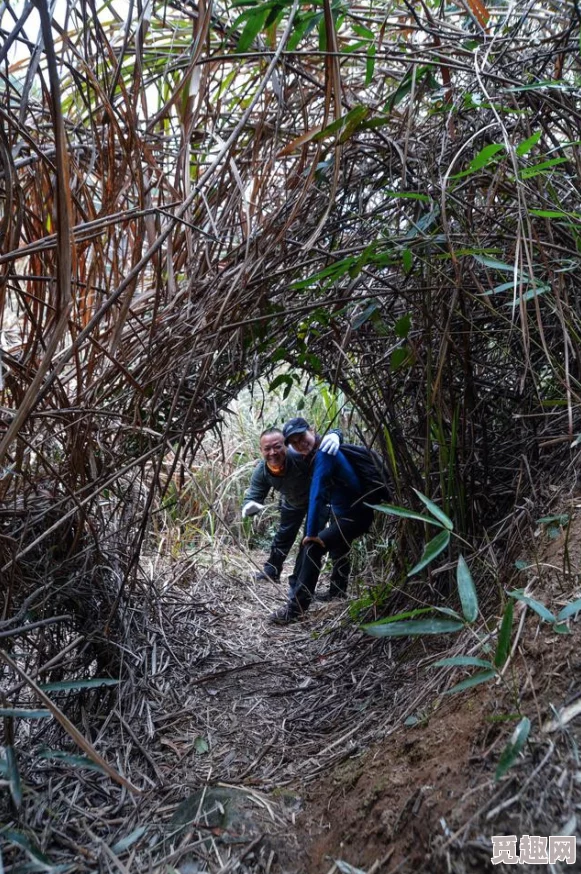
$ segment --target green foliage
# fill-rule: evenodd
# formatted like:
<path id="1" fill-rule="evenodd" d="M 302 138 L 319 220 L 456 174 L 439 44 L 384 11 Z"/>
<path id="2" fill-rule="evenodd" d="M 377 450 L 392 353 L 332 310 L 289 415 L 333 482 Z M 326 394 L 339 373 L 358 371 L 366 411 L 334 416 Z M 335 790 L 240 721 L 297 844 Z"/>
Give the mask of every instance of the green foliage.
<path id="1" fill-rule="evenodd" d="M 505 151 L 504 144 L 489 144 L 481 149 L 479 153 L 472 160 L 467 169 L 452 176 L 451 178 L 456 179 L 463 178 L 479 170 L 484 168 L 492 162 L 494 158 L 500 151 Z"/>
<path id="2" fill-rule="evenodd" d="M 486 670 L 479 673 L 474 674 L 470 677 L 460 682 L 444 693 L 446 694 L 452 694 L 463 691 L 489 681 L 497 676 L 495 670 Z"/>
<path id="3" fill-rule="evenodd" d="M 380 620 L 376 622 L 363 625 L 362 629 L 369 635 L 375 637 L 390 637 L 388 638 L 422 636 L 456 632 L 461 630 L 464 626 L 462 622 L 458 621 L 434 618 L 422 620 L 409 620 L 401 622 L 397 621 L 393 617 L 388 620 Z"/>
<path id="4" fill-rule="evenodd" d="M 524 590 L 515 590 L 508 593 L 509 597 L 523 602 L 541 617 L 542 620 L 552 623 L 556 623 L 556 617 L 539 601 L 529 596 L 524 594 Z"/>
<path id="5" fill-rule="evenodd" d="M 451 532 L 454 526 L 452 522 L 447 515 L 428 498 L 416 489 L 414 491 L 427 508 L 432 516 L 446 528 Z"/>
<path id="6" fill-rule="evenodd" d="M 362 625 L 362 630 L 371 636 L 392 638 L 409 637 L 460 632 L 476 622 L 479 612 L 477 591 L 472 575 L 463 555 L 459 555 L 456 573 L 456 581 L 459 599 L 462 607 L 463 619 L 453 610 L 434 607 L 423 608 Z M 473 656 L 461 656 L 442 659 L 433 663 L 432 667 L 452 666 L 463 667 L 478 667 L 484 669 L 461 681 L 448 690 L 447 694 L 458 693 L 493 680 L 500 680 L 509 656 L 513 622 L 514 601 L 522 601 L 544 621 L 551 623 L 556 633 L 568 633 L 568 628 L 563 622 L 581 611 L 581 599 L 577 599 L 561 609 L 557 617 L 544 604 L 519 590 L 507 592 L 508 597 L 500 624 L 497 630 L 497 643 L 493 661 Z M 426 516 L 399 506 L 385 504 L 376 506 L 377 510 L 402 519 L 430 524 L 443 529 L 426 544 L 422 558 L 408 573 L 408 578 L 429 565 L 449 544 L 454 533 L 452 520 L 431 499 L 414 489 L 430 515 Z M 515 741 L 502 758 L 502 773 L 508 768 L 521 749 Z M 448 620 L 432 617 L 420 619 L 415 617 L 426 612 L 446 612 L 452 617 Z M 543 522 L 550 523 L 556 520 L 567 520 L 567 516 L 559 517 L 544 517 Z"/>
<path id="7" fill-rule="evenodd" d="M 475 622 L 478 616 L 478 600 L 475 586 L 469 568 L 464 558 L 461 554 L 458 559 L 457 572 L 457 585 L 464 617 L 469 624 Z"/>
<path id="8" fill-rule="evenodd" d="M 510 643 L 512 632 L 514 605 L 514 601 L 508 600 L 506 604 L 502 619 L 498 636 L 497 645 L 494 660 L 494 664 L 496 668 L 501 669 L 507 661 L 510 649 Z"/>
<path id="9" fill-rule="evenodd" d="M 15 750 L 11 745 L 7 745 L 5 749 L 5 769 L 8 780 L 10 793 L 14 804 L 17 810 L 21 809 L 22 801 L 22 786 Z"/>
<path id="10" fill-rule="evenodd" d="M 489 669 L 493 668 L 492 664 L 487 660 L 472 657 L 462 656 L 452 657 L 443 658 L 433 663 L 431 667 L 454 666 L 470 666 L 481 667 Z"/>
<path id="11" fill-rule="evenodd" d="M 557 621 L 561 622 L 576 615 L 581 609 L 581 599 L 578 599 L 563 607 L 557 616 Z"/>
<path id="12" fill-rule="evenodd" d="M 103 687 L 104 686 L 114 686 L 119 685 L 120 681 L 116 679 L 108 678 L 90 678 L 86 679 L 66 681 L 62 681 L 38 685 L 44 691 L 62 691 L 79 690 Z"/>
<path id="13" fill-rule="evenodd" d="M 529 736 L 531 724 L 527 717 L 523 717 L 517 725 L 509 742 L 501 754 L 495 773 L 495 780 L 499 781 L 515 762 L 523 748 Z"/>
<path id="14" fill-rule="evenodd" d="M 129 849 L 147 832 L 147 826 L 140 826 L 130 833 L 130 834 L 119 840 L 113 845 L 111 849 L 116 855 L 120 855 Z"/>
<path id="15" fill-rule="evenodd" d="M 84 756 L 70 754 L 59 750 L 55 750 L 46 748 L 39 751 L 39 758 L 58 761 L 76 768 L 78 767 L 103 773 L 103 768 L 88 757 Z"/>
<path id="16" fill-rule="evenodd" d="M 519 144 L 515 150 L 517 155 L 521 157 L 527 154 L 539 141 L 542 135 L 542 130 L 537 131 L 528 138 Z"/>
<path id="17" fill-rule="evenodd" d="M 0 708 L 0 717 L 6 717 L 37 720 L 38 719 L 50 718 L 52 715 L 49 710 L 41 709 L 7 708 Z"/>
<path id="18" fill-rule="evenodd" d="M 443 550 L 447 548 L 450 542 L 450 531 L 446 530 L 442 531 L 426 544 L 423 554 L 420 560 L 408 573 L 408 578 L 418 573 L 433 561 Z"/>
<path id="19" fill-rule="evenodd" d="M 405 508 L 389 504 L 381 504 L 379 505 L 370 505 L 375 510 L 384 514 L 398 516 L 402 518 L 416 520 L 439 526 L 441 528 L 441 523 L 429 516 L 423 515 L 409 510 Z"/>
<path id="20" fill-rule="evenodd" d="M 43 853 L 33 837 L 22 831 L 3 828 L 0 832 L 0 836 L 10 843 L 24 850 L 36 866 L 36 870 L 54 872 L 69 870 L 69 866 L 54 865 L 50 859 Z"/>

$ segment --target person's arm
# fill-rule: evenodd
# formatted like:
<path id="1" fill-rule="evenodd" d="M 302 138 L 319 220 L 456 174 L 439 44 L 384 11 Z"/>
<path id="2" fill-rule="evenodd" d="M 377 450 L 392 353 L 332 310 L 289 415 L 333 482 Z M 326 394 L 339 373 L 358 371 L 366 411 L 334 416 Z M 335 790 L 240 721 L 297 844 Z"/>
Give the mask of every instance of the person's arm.
<path id="1" fill-rule="evenodd" d="M 335 473 L 352 493 L 354 499 L 358 498 L 362 493 L 362 486 L 359 478 L 353 466 L 343 453 L 339 452 L 335 457 Z"/>
<path id="2" fill-rule="evenodd" d="M 326 508 L 328 501 L 332 474 L 336 463 L 337 458 L 326 453 L 317 452 L 313 464 L 313 472 L 309 497 L 309 504 L 307 516 L 306 531 L 306 537 L 316 537 L 322 526 L 321 520 L 326 517 Z"/>
<path id="3" fill-rule="evenodd" d="M 253 471 L 249 487 L 245 492 L 243 498 L 243 507 L 249 502 L 253 502 L 263 504 L 266 499 L 271 488 L 271 484 L 267 478 L 265 468 L 265 461 L 260 461 Z"/>

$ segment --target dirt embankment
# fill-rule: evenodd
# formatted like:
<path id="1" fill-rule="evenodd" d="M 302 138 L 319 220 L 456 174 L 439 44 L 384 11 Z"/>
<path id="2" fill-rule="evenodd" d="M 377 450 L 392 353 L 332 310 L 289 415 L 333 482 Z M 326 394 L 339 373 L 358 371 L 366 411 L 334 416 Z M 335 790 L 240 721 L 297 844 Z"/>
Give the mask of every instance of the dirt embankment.
<path id="1" fill-rule="evenodd" d="M 557 728 L 555 716 L 570 704 L 563 719 L 568 720 L 581 696 L 578 619 L 570 624 L 570 635 L 558 634 L 532 610 L 519 603 L 515 611 L 511 658 L 501 679 L 450 696 L 441 694 L 477 669 L 455 668 L 442 669 L 437 685 L 409 717 L 395 724 L 387 737 L 337 767 L 307 789 L 305 809 L 301 822 L 310 839 L 306 869 L 314 874 L 327 874 L 338 859 L 369 872 L 447 872 L 514 871 L 513 865 L 492 864 L 492 835 L 517 835 L 517 855 L 521 836 L 581 835 L 577 822 L 581 799 L 581 780 L 577 752 L 581 738 L 581 714 Z M 555 612 L 581 595 L 580 568 L 581 521 L 574 516 L 568 530 L 539 529 L 541 559 L 523 572 L 528 592 Z M 495 768 L 516 724 L 526 715 L 532 724 L 528 743 L 511 769 L 497 782 Z M 429 681 L 430 671 L 420 666 L 436 659 L 425 654 L 418 661 L 417 689 Z M 551 871 L 581 870 L 581 861 L 573 865 L 557 861 Z M 529 865 L 526 870 L 547 871 L 547 864 Z M 469 653 L 455 645 L 452 655 Z M 442 640 L 429 646 L 441 648 Z"/>

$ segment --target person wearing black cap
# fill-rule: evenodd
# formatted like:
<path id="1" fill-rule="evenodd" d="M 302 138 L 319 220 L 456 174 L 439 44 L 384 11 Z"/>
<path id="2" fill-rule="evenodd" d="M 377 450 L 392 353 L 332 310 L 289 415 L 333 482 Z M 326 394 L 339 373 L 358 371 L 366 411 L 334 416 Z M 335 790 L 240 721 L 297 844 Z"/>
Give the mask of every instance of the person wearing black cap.
<path id="1" fill-rule="evenodd" d="M 241 514 L 243 518 L 257 514 L 264 508 L 264 502 L 271 488 L 280 493 L 280 523 L 271 544 L 269 555 L 262 570 L 254 574 L 257 580 L 279 580 L 283 565 L 302 525 L 308 506 L 311 469 L 310 459 L 286 446 L 281 429 L 269 428 L 262 432 L 259 445 L 263 460 L 254 468 L 250 484 L 244 494 Z M 341 431 L 330 431 L 320 442 L 321 452 L 335 454 L 342 438 Z M 290 421 L 303 424 L 308 428 L 308 423 L 301 417 Z"/>
<path id="2" fill-rule="evenodd" d="M 270 615 L 270 621 L 281 625 L 299 620 L 306 612 L 314 595 L 325 552 L 329 551 L 333 564 L 329 591 L 319 599 L 345 598 L 350 570 L 349 552 L 353 540 L 367 532 L 373 521 L 374 511 L 364 503 L 364 488 L 354 468 L 341 449 L 333 457 L 318 451 L 320 438 L 304 419 L 292 419 L 284 425 L 282 431 L 285 443 L 306 459 L 312 461 L 312 476 L 306 526 L 304 538 L 296 567 L 296 576 L 292 580 L 287 603 Z M 330 524 L 325 528 L 325 520 L 328 516 L 330 504 Z"/>

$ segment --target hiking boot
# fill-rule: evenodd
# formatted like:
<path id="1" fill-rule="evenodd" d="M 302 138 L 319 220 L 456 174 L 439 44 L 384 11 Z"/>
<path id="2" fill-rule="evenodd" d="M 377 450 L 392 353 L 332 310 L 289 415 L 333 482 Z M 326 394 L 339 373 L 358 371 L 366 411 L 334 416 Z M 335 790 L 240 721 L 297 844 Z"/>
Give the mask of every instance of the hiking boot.
<path id="1" fill-rule="evenodd" d="M 321 593 L 315 593 L 315 599 L 320 602 L 330 602 L 334 600 L 343 600 L 347 599 L 347 593 L 340 590 L 331 592 L 333 591 L 328 590 L 328 591 Z"/>
<path id="2" fill-rule="evenodd" d="M 269 574 L 264 570 L 262 571 L 258 571 L 254 573 L 253 578 L 256 581 L 265 581 L 280 582 L 280 576 L 278 575 L 273 576 Z"/>
<path id="3" fill-rule="evenodd" d="M 285 604 L 272 613 L 268 618 L 269 623 L 279 625 L 287 625 L 298 621 L 303 618 L 304 613 L 298 612 L 287 604 Z"/>

